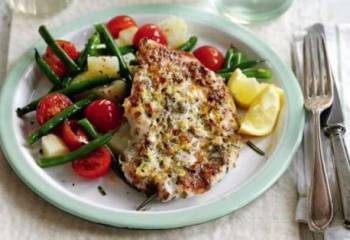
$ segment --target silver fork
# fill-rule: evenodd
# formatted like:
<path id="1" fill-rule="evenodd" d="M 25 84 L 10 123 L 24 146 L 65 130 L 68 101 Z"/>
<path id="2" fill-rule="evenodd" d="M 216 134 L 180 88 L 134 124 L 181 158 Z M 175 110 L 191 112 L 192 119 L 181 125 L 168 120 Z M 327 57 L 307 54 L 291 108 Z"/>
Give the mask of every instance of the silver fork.
<path id="1" fill-rule="evenodd" d="M 328 181 L 325 166 L 321 140 L 321 135 L 320 116 L 321 112 L 330 106 L 333 100 L 333 87 L 330 67 L 326 50 L 325 37 L 320 28 L 321 25 L 316 24 L 311 27 L 304 39 L 304 44 L 303 48 L 304 54 L 304 78 L 303 87 L 305 108 L 311 112 L 311 123 L 312 143 L 313 147 L 312 152 L 313 168 L 311 174 L 311 182 L 308 195 L 309 199 L 308 205 L 309 217 L 308 225 L 311 230 L 316 231 L 322 231 L 329 225 L 333 217 L 333 205 Z"/>

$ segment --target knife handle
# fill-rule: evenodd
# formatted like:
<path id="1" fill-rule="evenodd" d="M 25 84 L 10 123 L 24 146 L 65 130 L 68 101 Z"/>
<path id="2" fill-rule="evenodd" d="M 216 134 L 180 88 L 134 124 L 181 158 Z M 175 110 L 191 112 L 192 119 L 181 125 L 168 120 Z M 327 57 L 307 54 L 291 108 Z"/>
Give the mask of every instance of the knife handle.
<path id="1" fill-rule="evenodd" d="M 312 163 L 311 182 L 309 192 L 309 200 L 308 205 L 309 217 L 308 222 L 309 228 L 313 231 L 322 231 L 329 225 L 333 218 L 333 206 L 332 199 L 325 166 L 324 157 L 321 138 L 320 115 L 320 111 L 312 111 L 311 127 L 312 139 L 313 146 L 311 155 L 312 157 Z"/>
<path id="2" fill-rule="evenodd" d="M 350 229 L 350 168 L 349 157 L 346 146 L 344 140 L 345 128 L 341 125 L 333 127 L 327 129 L 327 134 L 330 138 L 332 147 L 337 176 L 338 182 L 341 198 L 342 208 L 344 216 L 344 226 L 348 229 Z"/>

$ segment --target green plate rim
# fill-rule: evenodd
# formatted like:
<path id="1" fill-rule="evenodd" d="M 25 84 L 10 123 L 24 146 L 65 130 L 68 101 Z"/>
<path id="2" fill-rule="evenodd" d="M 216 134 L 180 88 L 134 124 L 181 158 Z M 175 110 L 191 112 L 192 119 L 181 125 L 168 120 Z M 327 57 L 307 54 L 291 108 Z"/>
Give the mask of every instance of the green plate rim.
<path id="1" fill-rule="evenodd" d="M 164 229 L 180 227 L 202 223 L 225 215 L 244 206 L 259 196 L 266 190 L 282 175 L 289 165 L 293 155 L 301 141 L 304 124 L 304 111 L 302 94 L 297 81 L 294 75 L 273 50 L 251 32 L 239 26 L 220 16 L 197 9 L 176 4 L 149 4 L 147 5 L 133 5 L 121 7 L 114 7 L 110 9 L 88 14 L 58 28 L 52 31 L 55 36 L 63 35 L 87 25 L 103 21 L 117 14 L 166 14 L 190 17 L 194 20 L 213 26 L 239 38 L 259 54 L 266 57 L 278 79 L 283 79 L 281 85 L 286 90 L 286 120 L 277 150 L 272 154 L 262 168 L 251 178 L 236 191 L 226 194 L 204 204 L 183 209 L 158 212 L 140 212 L 114 209 L 106 207 L 97 207 L 88 202 L 79 200 L 76 196 L 60 187 L 53 188 L 47 181 L 43 181 L 43 176 L 34 171 L 29 171 L 31 165 L 26 161 L 15 161 L 24 157 L 24 154 L 16 150 L 16 137 L 13 133 L 13 118 L 17 116 L 13 112 L 13 98 L 16 86 L 25 71 L 33 62 L 33 47 L 44 49 L 44 44 L 41 39 L 21 57 L 9 72 L 2 87 L 0 98 L 0 141 L 5 155 L 9 163 L 15 172 L 30 189 L 55 206 L 69 213 L 87 220 L 97 223 L 120 227 L 146 229 Z"/>

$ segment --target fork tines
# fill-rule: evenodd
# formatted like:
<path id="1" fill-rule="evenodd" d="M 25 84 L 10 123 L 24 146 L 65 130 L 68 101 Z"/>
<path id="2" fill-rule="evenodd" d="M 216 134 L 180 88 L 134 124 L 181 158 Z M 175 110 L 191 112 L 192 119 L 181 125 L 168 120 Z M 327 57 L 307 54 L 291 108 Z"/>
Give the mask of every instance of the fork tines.
<path id="1" fill-rule="evenodd" d="M 303 86 L 304 90 L 304 95 L 305 99 L 320 96 L 325 96 L 328 103 L 330 103 L 326 105 L 331 105 L 332 93 L 332 75 L 326 49 L 325 37 L 323 27 L 324 26 L 320 24 L 316 24 L 310 28 L 307 34 L 304 39 L 304 82 Z"/>

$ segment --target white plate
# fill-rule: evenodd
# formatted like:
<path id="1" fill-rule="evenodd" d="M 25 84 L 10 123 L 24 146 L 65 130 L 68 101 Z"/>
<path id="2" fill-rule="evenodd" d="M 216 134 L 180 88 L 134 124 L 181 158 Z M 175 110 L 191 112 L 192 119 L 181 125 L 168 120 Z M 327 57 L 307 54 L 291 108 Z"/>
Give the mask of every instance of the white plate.
<path id="1" fill-rule="evenodd" d="M 42 76 L 34 63 L 33 51 L 28 52 L 9 75 L 2 91 L 1 104 L 7 108 L 1 108 L 1 139 L 9 161 L 17 173 L 32 189 L 57 206 L 69 212 L 93 221 L 118 226 L 145 228 L 167 228 L 199 223 L 228 213 L 247 203 L 259 195 L 279 177 L 289 164 L 291 156 L 299 142 L 303 121 L 301 94 L 293 75 L 272 50 L 250 33 L 217 16 L 185 7 L 163 5 L 158 7 L 144 6 L 138 6 L 113 9 L 89 15 L 63 27 L 57 31 L 53 31 L 57 37 L 72 41 L 81 49 L 93 30 L 92 23 L 108 20 L 112 16 L 122 13 L 131 15 L 139 25 L 150 22 L 156 23 L 179 12 L 185 19 L 189 27 L 189 34 L 200 37 L 197 46 L 208 44 L 216 46 L 224 52 L 232 43 L 249 58 L 266 59 L 274 74 L 273 82 L 286 90 L 286 102 L 279 119 L 276 129 L 271 136 L 254 140 L 258 145 L 267 152 L 267 157 L 260 156 L 247 147 L 242 148 L 235 168 L 227 174 L 224 179 L 207 192 L 188 199 L 180 199 L 165 203 L 155 202 L 149 205 L 147 213 L 134 212 L 135 207 L 145 199 L 144 195 L 132 189 L 126 185 L 111 172 L 104 177 L 94 180 L 82 179 L 73 172 L 69 163 L 64 165 L 45 169 L 40 168 L 35 162 L 39 151 L 39 144 L 30 149 L 25 143 L 25 137 L 37 126 L 32 124 L 29 119 L 33 119 L 33 113 L 22 119 L 15 116 L 15 109 L 28 103 L 30 99 L 34 99 L 46 93 L 49 88 L 49 83 Z M 42 41 L 35 45 L 43 53 L 44 45 Z M 99 185 L 106 191 L 107 195 L 102 196 L 98 190 Z M 114 213 L 116 218 L 106 217 L 108 213 Z M 209 213 L 202 211 L 211 207 L 214 209 Z M 13 132 L 13 136 L 8 136 L 9 132 Z"/>

